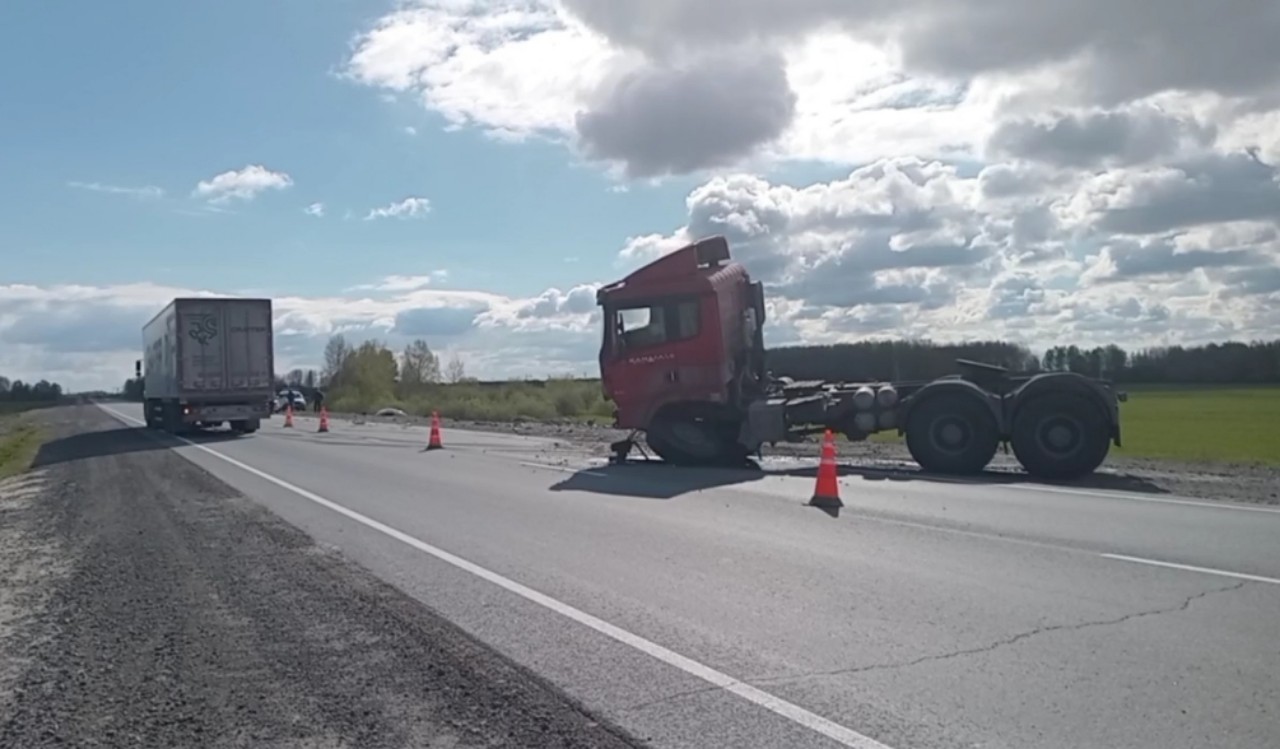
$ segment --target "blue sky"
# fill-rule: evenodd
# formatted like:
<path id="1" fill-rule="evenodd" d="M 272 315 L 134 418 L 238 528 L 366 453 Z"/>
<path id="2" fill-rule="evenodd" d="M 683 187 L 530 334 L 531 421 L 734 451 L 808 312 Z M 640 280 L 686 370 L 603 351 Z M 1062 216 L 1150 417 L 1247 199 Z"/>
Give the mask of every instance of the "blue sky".
<path id="1" fill-rule="evenodd" d="M 442 118 L 401 97 L 396 102 L 339 75 L 353 36 L 389 8 L 385 1 L 315 1 L 184 3 L 127 1 L 107 3 L 22 2 L 0 9 L 0 88 L 15 105 L 0 121 L 0 140 L 12 144 L 0 188 L 0 223 L 4 245 L 21 253 L 6 264 L 5 281 L 38 284 L 64 282 L 103 284 L 137 281 L 308 294 L 329 293 L 386 275 L 449 269 L 449 283 L 520 296 L 614 272 L 613 261 L 624 237 L 679 225 L 690 180 L 618 194 L 603 171 L 571 162 L 560 144 L 503 144 L 475 130 L 444 132 Z M 251 163 L 290 174 L 295 185 L 230 208 L 234 214 L 199 215 L 203 201 L 189 196 L 199 181 Z M 369 210 L 412 195 L 429 198 L 434 209 L 426 219 L 411 221 L 361 221 Z M 164 189 L 165 199 L 149 200 L 71 187 L 70 182 Z M 324 221 L 302 213 L 317 200 L 327 207 Z"/>
<path id="2" fill-rule="evenodd" d="M 812 2 L 783 25 L 755 0 L 720 0 L 719 15 L 680 0 L 229 0 L 215 2 L 13 0 L 0 9 L 0 376 L 55 379 L 73 388 L 117 387 L 133 365 L 138 328 L 173 296 L 194 293 L 269 295 L 274 301 L 281 368 L 318 366 L 328 336 L 376 337 L 399 349 L 417 335 L 482 378 L 593 372 L 600 325 L 593 289 L 694 238 L 724 233 L 735 256 L 772 289 L 766 339 L 774 344 L 894 337 L 958 340 L 999 337 L 1039 348 L 1061 344 L 1134 346 L 1275 337 L 1280 319 L 1280 45 L 1230 44 L 1192 70 L 1183 59 L 1209 32 L 1187 8 L 1139 19 L 1112 16 L 1105 0 L 1079 0 L 1077 24 L 1013 0 L 955 0 L 943 18 L 931 0 L 874 7 Z M 1262 39 L 1245 17 L 1221 21 L 1239 40 Z M 1138 34 L 1143 46 L 1106 43 Z"/>

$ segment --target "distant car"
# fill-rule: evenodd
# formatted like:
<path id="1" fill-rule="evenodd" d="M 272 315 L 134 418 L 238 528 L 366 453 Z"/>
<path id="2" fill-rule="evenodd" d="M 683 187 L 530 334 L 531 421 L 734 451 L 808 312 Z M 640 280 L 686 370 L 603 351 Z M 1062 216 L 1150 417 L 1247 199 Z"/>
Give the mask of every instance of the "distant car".
<path id="1" fill-rule="evenodd" d="M 388 407 L 378 410 L 374 415 L 381 417 L 402 417 L 407 415 L 406 412 L 398 408 Z"/>
<path id="2" fill-rule="evenodd" d="M 305 411 L 307 407 L 307 401 L 301 392 L 295 390 L 291 391 L 280 391 L 276 396 L 274 410 L 277 412 L 283 412 L 291 405 L 294 411 Z"/>

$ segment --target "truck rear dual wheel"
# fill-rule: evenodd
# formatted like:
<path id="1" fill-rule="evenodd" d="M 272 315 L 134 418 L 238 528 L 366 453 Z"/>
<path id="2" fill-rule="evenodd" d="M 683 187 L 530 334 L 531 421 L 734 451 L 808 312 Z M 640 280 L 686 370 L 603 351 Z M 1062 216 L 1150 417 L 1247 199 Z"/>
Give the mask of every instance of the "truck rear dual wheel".
<path id="1" fill-rule="evenodd" d="M 246 420 L 234 421 L 230 422 L 230 427 L 232 431 L 244 434 L 251 434 L 259 430 L 260 426 L 260 420 L 255 418 Z"/>
<path id="2" fill-rule="evenodd" d="M 933 396 L 912 409 L 905 428 L 906 443 L 914 460 L 926 471 L 958 475 L 970 475 L 980 473 L 996 454 L 999 442 L 999 427 L 989 408 L 975 397 L 961 394 Z"/>
<path id="3" fill-rule="evenodd" d="M 1028 473 L 1038 478 L 1053 480 L 1070 480 L 1090 474 L 1100 466 L 1109 452 L 1111 437 L 1108 420 L 1097 405 L 1080 393 L 1052 393 L 1038 396 L 1019 406 L 1014 416 L 1011 442 L 1016 457 Z"/>

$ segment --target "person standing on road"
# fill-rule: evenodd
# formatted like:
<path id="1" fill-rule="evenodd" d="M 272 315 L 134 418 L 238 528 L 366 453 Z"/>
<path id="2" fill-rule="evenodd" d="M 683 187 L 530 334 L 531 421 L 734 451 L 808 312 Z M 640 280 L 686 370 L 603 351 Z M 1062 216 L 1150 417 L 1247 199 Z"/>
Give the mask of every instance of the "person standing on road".
<path id="1" fill-rule="evenodd" d="M 320 412 L 323 404 L 324 396 L 323 392 L 317 388 L 313 394 L 313 407 L 315 412 Z"/>

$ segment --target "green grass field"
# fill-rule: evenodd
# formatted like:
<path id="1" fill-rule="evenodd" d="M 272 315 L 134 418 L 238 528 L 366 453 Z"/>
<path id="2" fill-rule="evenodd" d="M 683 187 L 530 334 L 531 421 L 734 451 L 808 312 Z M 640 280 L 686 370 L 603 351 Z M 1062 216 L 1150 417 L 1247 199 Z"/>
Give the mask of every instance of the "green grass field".
<path id="1" fill-rule="evenodd" d="M 1129 400 L 1121 405 L 1122 448 L 1113 448 L 1112 455 L 1128 457 L 1280 466 L 1280 387 L 1157 385 L 1124 385 L 1119 388 L 1129 394 Z M 895 432 L 876 434 L 872 439 L 879 442 L 900 441 Z"/>
<path id="2" fill-rule="evenodd" d="M 0 416 L 0 480 L 28 470 L 43 440 L 41 430 L 27 419 L 14 415 Z"/>
<path id="3" fill-rule="evenodd" d="M 1188 386 L 1122 386 L 1129 395 L 1129 401 L 1121 405 L 1122 440 L 1125 445 L 1114 453 L 1123 456 L 1280 465 L 1280 387 Z"/>

